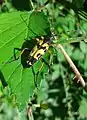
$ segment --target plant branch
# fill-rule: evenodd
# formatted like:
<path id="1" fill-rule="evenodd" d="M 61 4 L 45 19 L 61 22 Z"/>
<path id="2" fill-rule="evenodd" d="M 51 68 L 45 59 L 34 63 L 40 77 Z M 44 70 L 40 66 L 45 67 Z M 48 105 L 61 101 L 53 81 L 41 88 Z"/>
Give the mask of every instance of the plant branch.
<path id="1" fill-rule="evenodd" d="M 66 52 L 61 44 L 57 44 L 59 45 L 56 45 L 56 49 L 58 52 L 57 48 L 60 48 L 65 58 L 69 64 L 75 74 L 77 79 L 78 79 L 77 82 L 77 83 L 80 82 L 82 86 L 85 90 L 87 93 L 87 89 L 86 84 L 83 78 L 80 73 L 71 59 Z"/>

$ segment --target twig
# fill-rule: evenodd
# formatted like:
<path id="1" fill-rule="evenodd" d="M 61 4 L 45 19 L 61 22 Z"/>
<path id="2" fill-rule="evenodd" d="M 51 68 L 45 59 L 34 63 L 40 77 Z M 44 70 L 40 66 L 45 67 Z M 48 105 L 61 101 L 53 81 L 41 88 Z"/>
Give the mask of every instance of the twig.
<path id="1" fill-rule="evenodd" d="M 34 6 L 33 2 L 31 1 L 33 0 L 31 0 L 29 1 L 33 10 L 35 9 Z"/>
<path id="2" fill-rule="evenodd" d="M 80 73 L 71 59 L 66 52 L 61 44 L 56 45 L 56 49 L 57 48 L 60 48 L 65 58 L 69 64 L 75 74 L 77 79 L 78 79 L 77 82 L 77 83 L 80 82 L 82 86 L 85 90 L 87 93 L 87 89 L 86 84 L 83 78 Z M 59 51 L 57 49 L 55 50 Z"/>

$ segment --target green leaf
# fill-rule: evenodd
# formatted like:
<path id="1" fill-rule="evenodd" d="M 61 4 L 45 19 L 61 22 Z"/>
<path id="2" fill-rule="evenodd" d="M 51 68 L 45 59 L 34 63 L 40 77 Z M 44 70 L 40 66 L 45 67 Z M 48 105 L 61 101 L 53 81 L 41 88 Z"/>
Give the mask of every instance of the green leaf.
<path id="1" fill-rule="evenodd" d="M 83 97 L 82 101 L 81 101 L 79 110 L 80 116 L 85 116 L 87 113 L 86 109 L 87 111 L 87 102 L 86 98 Z M 86 93 L 83 94 L 86 96 Z"/>
<path id="2" fill-rule="evenodd" d="M 22 44 L 24 40 L 27 26 L 26 25 L 22 19 L 21 20 L 20 14 L 22 14 L 22 12 L 14 12 L 10 13 L 5 13 L 0 15 L 0 57 L 1 55 L 0 59 L 0 63 L 1 63 L 9 59 L 10 59 L 11 56 L 13 56 L 13 48 L 18 47 L 20 47 Z M 25 12 L 26 17 L 25 15 L 25 19 L 27 19 L 27 15 Z M 4 55 L 3 53 L 4 51 Z M 6 55 L 5 53 L 6 51 Z"/>
<path id="3" fill-rule="evenodd" d="M 57 55 L 57 59 L 62 62 L 65 61 L 64 55 L 62 53 L 60 49 L 59 48 Z"/>
<path id="4" fill-rule="evenodd" d="M 86 54 L 85 59 L 83 65 L 84 70 L 86 71 L 87 69 L 87 63 L 86 58 L 87 60 L 87 56 Z"/>
<path id="5" fill-rule="evenodd" d="M 81 41 L 80 44 L 80 48 L 82 52 L 86 54 L 87 52 L 87 44 L 85 42 Z"/>
<path id="6" fill-rule="evenodd" d="M 13 52 L 14 48 L 21 48 L 24 41 L 24 40 L 26 33 L 27 28 L 28 28 L 28 32 L 32 37 L 32 33 L 35 34 L 32 31 L 34 30 L 35 33 L 40 35 L 43 34 L 47 34 L 47 31 L 50 32 L 49 31 L 49 25 L 47 21 L 46 16 L 41 12 L 27 13 L 17 12 L 13 12 L 11 13 L 2 14 L 0 18 L 0 56 L 1 54 L 0 61 L 0 69 L 4 76 L 4 77 L 8 84 L 10 88 L 12 94 L 14 94 L 16 98 L 16 102 L 21 110 L 22 109 L 26 106 L 26 104 L 30 96 L 32 96 L 33 93 L 35 88 L 34 80 L 34 76 L 31 68 L 24 69 L 21 64 L 21 60 L 20 59 L 10 63 L 8 63 L 12 57 L 13 60 Z M 39 85 L 43 76 L 44 71 L 47 71 L 48 68 L 47 65 L 44 64 L 44 65 L 41 70 L 39 74 L 37 79 L 38 85 Z M 35 73 L 36 74 L 41 66 L 42 62 L 40 60 L 33 65 Z M 25 24 L 27 24 L 28 17 L 30 18 L 29 21 L 29 27 Z M 22 18 L 24 19 L 21 19 L 20 14 L 22 14 Z M 40 19 L 41 21 L 42 22 L 38 22 Z M 49 57 L 45 57 L 46 59 Z M 37 25 L 36 22 L 36 20 L 37 21 Z M 31 42 L 30 44 L 32 45 Z M 48 30 L 46 31 L 44 30 Z M 33 42 L 33 39 L 32 40 Z"/>
<path id="7" fill-rule="evenodd" d="M 16 101 L 20 107 L 21 108 L 23 108 L 29 97 L 30 96 L 33 94 L 34 84 L 33 79 L 33 75 L 31 69 L 27 70 L 23 69 L 21 65 L 20 59 L 11 63 L 7 63 L 13 56 L 13 51 L 15 47 L 17 48 L 21 48 L 22 45 L 26 34 L 27 27 L 23 20 L 21 19 L 20 15 L 24 14 L 23 15 L 25 20 L 26 21 L 28 17 L 28 13 L 24 12 L 11 12 L 13 13 L 9 13 L 1 14 L 0 17 L 0 57 L 0 69 L 4 76 L 4 77 L 8 84 L 10 88 L 12 93 L 15 94 L 16 98 Z"/>
<path id="8" fill-rule="evenodd" d="M 78 49 L 77 48 L 74 52 L 73 50 L 72 57 L 74 60 L 83 60 L 84 58 L 84 54 Z"/>
<path id="9" fill-rule="evenodd" d="M 87 19 L 86 21 L 82 20 L 84 21 L 81 21 L 81 29 L 82 29 L 87 32 L 87 21 L 86 23 Z"/>
<path id="10" fill-rule="evenodd" d="M 50 33 L 50 25 L 48 21 L 46 14 L 45 16 L 43 12 L 34 12 L 30 14 L 32 15 L 29 16 L 28 28 L 29 26 L 28 33 L 28 37 L 32 38 L 33 36 L 33 38 L 39 36 L 45 35 L 49 35 Z"/>
<path id="11" fill-rule="evenodd" d="M 48 109 L 48 103 L 46 101 L 42 101 L 40 104 L 40 107 L 45 110 Z"/>

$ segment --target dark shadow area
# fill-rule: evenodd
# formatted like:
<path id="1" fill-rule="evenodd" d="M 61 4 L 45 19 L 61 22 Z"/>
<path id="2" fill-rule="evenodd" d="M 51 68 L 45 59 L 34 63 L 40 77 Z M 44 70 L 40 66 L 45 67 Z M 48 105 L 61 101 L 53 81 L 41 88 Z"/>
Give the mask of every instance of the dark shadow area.
<path id="1" fill-rule="evenodd" d="M 5 1 L 6 0 L 0 0 L 0 5 L 2 5 Z"/>
<path id="2" fill-rule="evenodd" d="M 29 11 L 31 9 L 30 6 L 29 0 L 12 0 L 12 4 L 14 8 L 15 7 L 17 10 L 25 11 L 23 10 Z"/>
<path id="3" fill-rule="evenodd" d="M 6 81 L 5 80 L 3 73 L 0 71 L 0 79 L 3 86 L 4 87 L 6 87 L 8 85 Z"/>

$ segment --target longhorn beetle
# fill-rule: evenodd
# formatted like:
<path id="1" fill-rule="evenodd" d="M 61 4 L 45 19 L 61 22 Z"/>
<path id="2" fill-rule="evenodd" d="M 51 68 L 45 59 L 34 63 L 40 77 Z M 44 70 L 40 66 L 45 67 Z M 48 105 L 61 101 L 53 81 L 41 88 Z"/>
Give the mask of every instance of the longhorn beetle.
<path id="1" fill-rule="evenodd" d="M 42 62 L 46 62 L 44 63 L 47 64 L 48 68 L 49 67 L 48 63 L 41 57 L 45 54 L 49 47 L 52 41 L 53 37 L 50 31 L 49 30 L 49 35 L 38 36 L 36 33 L 34 33 L 32 29 L 28 26 L 27 26 L 31 32 L 33 32 L 36 36 L 34 39 L 30 38 L 32 40 L 25 40 L 25 41 L 22 46 L 20 50 L 20 48 L 14 48 L 14 60 L 12 61 L 17 60 L 20 58 L 16 56 L 16 51 L 21 51 L 21 63 L 23 67 L 24 68 L 28 68 L 32 67 L 33 74 L 35 75 L 34 69 L 33 68 L 33 64 L 37 62 L 40 58 L 42 58 Z M 39 72 L 41 69 L 43 65 L 42 63 L 42 65 L 38 71 L 37 73 L 36 80 L 34 79 L 35 84 L 37 87 L 36 83 L 38 74 L 39 74 Z M 37 12 L 39 13 L 43 14 L 41 12 Z"/>

